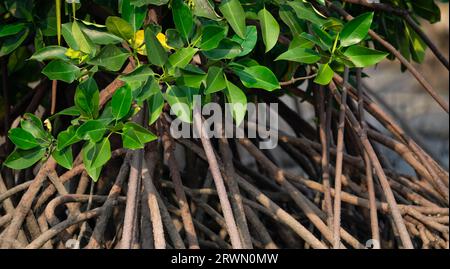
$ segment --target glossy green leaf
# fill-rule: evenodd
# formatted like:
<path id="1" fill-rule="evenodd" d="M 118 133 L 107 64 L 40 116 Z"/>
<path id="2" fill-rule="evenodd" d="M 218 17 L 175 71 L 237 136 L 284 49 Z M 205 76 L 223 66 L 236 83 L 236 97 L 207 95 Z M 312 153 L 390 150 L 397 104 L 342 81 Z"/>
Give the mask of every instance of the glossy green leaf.
<path id="1" fill-rule="evenodd" d="M 164 97 L 162 93 L 158 92 L 150 97 L 148 100 L 149 121 L 149 125 L 151 125 L 157 121 L 157 120 L 160 116 L 163 110 L 164 104 Z"/>
<path id="2" fill-rule="evenodd" d="M 25 131 L 29 133 L 41 143 L 45 142 L 49 142 L 51 139 L 51 135 L 47 132 L 44 129 L 42 122 L 38 117 L 33 114 L 29 113 L 26 113 L 20 123 L 21 128 Z"/>
<path id="3" fill-rule="evenodd" d="M 140 29 L 144 22 L 145 18 L 147 14 L 147 7 L 143 6 L 139 7 L 132 5 L 130 0 L 122 0 L 121 2 L 121 6 L 122 18 L 128 22 L 129 22 L 132 27 L 134 32 L 135 32 L 139 29 Z"/>
<path id="4" fill-rule="evenodd" d="M 58 80 L 63 81 L 67 83 L 71 83 L 77 79 L 80 75 L 80 68 L 70 63 L 60 60 L 53 60 L 45 66 L 45 67 L 42 71 L 43 74 L 47 76 L 50 80 Z"/>
<path id="5" fill-rule="evenodd" d="M 198 94 L 198 89 L 182 86 L 181 87 L 175 86 L 171 86 L 167 91 L 165 97 L 167 101 L 171 107 L 171 109 L 180 120 L 188 123 L 192 123 L 192 110 L 194 103 L 193 97 Z"/>
<path id="6" fill-rule="evenodd" d="M 57 139 L 57 150 L 61 151 L 62 150 L 67 147 L 80 141 L 81 139 L 77 136 L 77 132 L 75 127 L 73 126 L 68 126 L 70 127 L 66 130 L 59 133 Z"/>
<path id="7" fill-rule="evenodd" d="M 95 46 L 91 40 L 84 33 L 81 29 L 78 22 L 74 21 L 72 24 L 72 33 L 78 45 L 78 50 L 90 55 L 95 55 L 95 50 L 96 50 Z"/>
<path id="8" fill-rule="evenodd" d="M 147 65 L 142 65 L 134 70 L 134 71 L 128 74 L 123 75 L 119 77 L 120 80 L 126 83 L 139 82 L 143 82 L 147 81 L 150 77 L 153 77 L 154 73 L 151 68 Z"/>
<path id="9" fill-rule="evenodd" d="M 206 25 L 203 29 L 201 42 L 199 46 L 202 50 L 209 50 L 217 48 L 217 47 L 222 40 L 226 37 L 226 28 L 221 26 L 215 25 Z"/>
<path id="10" fill-rule="evenodd" d="M 246 20 L 245 22 L 246 17 L 245 12 L 239 0 L 225 0 L 220 3 L 219 9 L 232 28 L 239 37 L 245 38 L 246 28 Z"/>
<path id="11" fill-rule="evenodd" d="M 114 45 L 108 45 L 103 47 L 96 57 L 89 61 L 89 64 L 101 66 L 108 70 L 115 72 L 120 70 L 127 59 L 130 56 L 129 52 L 122 48 L 120 48 Z"/>
<path id="12" fill-rule="evenodd" d="M 180 33 L 185 40 L 188 40 L 190 34 L 192 30 L 194 22 L 192 13 L 189 7 L 185 4 L 183 0 L 173 0 L 172 2 L 172 6 L 173 20 L 176 28 Z"/>
<path id="13" fill-rule="evenodd" d="M 304 32 L 303 28 L 299 19 L 296 15 L 295 12 L 291 6 L 284 4 L 280 6 L 279 14 L 280 18 L 289 28 L 292 32 L 292 35 L 295 37 L 299 35 L 303 32 Z"/>
<path id="14" fill-rule="evenodd" d="M 133 101 L 132 96 L 131 88 L 129 86 L 125 85 L 117 90 L 113 95 L 111 105 L 112 103 L 112 112 L 114 117 L 118 120 L 119 120 L 126 116 L 130 110 Z"/>
<path id="15" fill-rule="evenodd" d="M 204 55 L 209 58 L 214 60 L 227 59 L 232 59 L 236 57 L 241 54 L 243 50 L 240 44 L 227 38 L 222 40 L 217 48 L 212 50 L 206 51 L 203 52 Z"/>
<path id="16" fill-rule="evenodd" d="M 0 27 L 0 38 L 1 38 L 18 34 L 26 28 L 26 24 L 24 23 L 9 23 L 7 24 L 1 24 Z"/>
<path id="17" fill-rule="evenodd" d="M 4 163 L 4 165 L 12 169 L 20 170 L 23 169 L 28 168 L 35 164 L 36 163 L 44 157 L 46 152 L 46 148 L 37 147 L 29 150 L 16 149 L 8 156 Z"/>
<path id="18" fill-rule="evenodd" d="M 269 91 L 273 91 L 277 89 L 280 89 L 280 85 L 276 77 L 272 71 L 268 68 L 263 66 L 253 66 L 249 67 L 245 67 L 243 70 L 234 70 L 240 78 L 244 86 L 248 88 L 254 88 L 263 89 Z"/>
<path id="19" fill-rule="evenodd" d="M 226 82 L 224 76 L 223 69 L 218 67 L 213 66 L 209 68 L 207 77 L 206 82 L 207 87 L 205 92 L 206 94 L 210 94 L 221 91 L 227 87 Z"/>
<path id="20" fill-rule="evenodd" d="M 124 148 L 135 150 L 144 148 L 145 144 L 155 140 L 158 137 L 143 127 L 137 124 L 132 122 L 127 122 L 123 129 L 122 140 Z"/>
<path id="21" fill-rule="evenodd" d="M 94 119 L 98 117 L 99 109 L 99 92 L 97 84 L 93 78 L 88 78 L 88 79 L 79 84 L 76 90 L 75 95 L 75 105 L 80 111 L 81 115 L 85 117 L 90 119 Z"/>
<path id="22" fill-rule="evenodd" d="M 232 37 L 232 40 L 240 44 L 242 48 L 242 52 L 238 55 L 238 57 L 242 57 L 247 55 L 252 52 L 256 45 L 257 44 L 258 34 L 256 26 L 252 25 L 251 26 L 247 26 L 246 34 L 244 39 L 240 38 L 237 34 Z"/>
<path id="23" fill-rule="evenodd" d="M 62 110 L 56 113 L 47 119 L 49 119 L 50 120 L 56 118 L 58 116 L 79 116 L 81 115 L 80 111 L 76 106 L 72 106 Z"/>
<path id="24" fill-rule="evenodd" d="M 194 56 L 197 52 L 198 50 L 194 48 L 188 47 L 189 48 L 184 48 L 171 55 L 168 60 L 169 63 L 171 67 L 182 68 L 183 68 L 189 64 Z"/>
<path id="25" fill-rule="evenodd" d="M 106 27 L 101 27 L 97 25 L 87 24 L 87 22 L 83 21 L 80 22 L 79 25 L 84 34 L 95 44 L 100 45 L 104 45 L 117 44 L 123 42 L 123 39 L 113 34 L 108 32 Z"/>
<path id="26" fill-rule="evenodd" d="M 153 31 L 149 28 L 148 27 L 145 31 L 145 39 L 147 54 L 150 63 L 151 63 L 158 66 L 162 66 L 167 62 L 168 58 L 167 52 L 166 51 L 156 37 L 156 36 Z"/>
<path id="27" fill-rule="evenodd" d="M 73 168 L 73 157 L 72 148 L 70 147 L 68 147 L 62 150 L 54 150 L 52 154 L 52 156 L 58 164 L 65 168 L 69 170 Z"/>
<path id="28" fill-rule="evenodd" d="M 48 60 L 57 60 L 55 59 L 64 60 L 68 60 L 68 57 L 64 54 L 67 52 L 67 48 L 66 48 L 59 46 L 47 46 L 35 52 L 30 59 L 32 60 L 36 60 L 42 62 Z"/>
<path id="29" fill-rule="evenodd" d="M 231 106 L 232 115 L 235 120 L 237 126 L 239 126 L 243 121 L 247 112 L 247 98 L 244 92 L 238 87 L 232 83 L 227 80 L 226 79 L 226 84 L 227 86 L 225 92 L 226 97 L 229 104 L 227 105 Z"/>
<path id="30" fill-rule="evenodd" d="M 85 144 L 82 149 L 83 161 L 87 169 L 94 169 L 99 168 L 106 164 L 111 157 L 111 150 L 110 143 L 108 138 L 104 138 L 99 142 L 95 143 L 90 141 Z"/>
<path id="31" fill-rule="evenodd" d="M 328 64 L 321 64 L 318 71 L 317 75 L 314 81 L 316 83 L 322 85 L 328 85 L 331 81 L 333 77 L 334 73 L 334 72 Z"/>
<path id="32" fill-rule="evenodd" d="M 29 32 L 30 32 L 28 28 L 26 28 L 17 34 L 10 36 L 6 37 L 1 43 L 0 41 L 0 57 L 2 57 L 9 54 L 15 50 L 20 46 L 22 45 L 22 44 L 28 36 Z"/>
<path id="33" fill-rule="evenodd" d="M 293 49 L 291 49 L 284 53 L 279 56 L 276 60 L 276 61 L 283 60 L 292 61 L 302 63 L 311 64 L 315 63 L 319 61 L 321 57 L 317 52 L 311 49 L 299 47 Z"/>
<path id="34" fill-rule="evenodd" d="M 128 22 L 121 18 L 113 16 L 111 16 L 106 19 L 106 26 L 109 32 L 115 35 L 124 39 L 125 40 L 130 40 L 134 38 L 134 34 L 133 27 Z"/>
<path id="35" fill-rule="evenodd" d="M 9 130 L 8 135 L 9 139 L 16 145 L 16 147 L 24 150 L 28 150 L 39 146 L 40 144 L 39 143 L 32 134 L 26 131 L 21 128 L 16 128 Z"/>
<path id="36" fill-rule="evenodd" d="M 318 26 L 316 25 L 312 25 L 312 31 L 319 41 L 320 46 L 323 50 L 327 50 L 331 52 L 334 44 L 335 43 L 335 39 L 328 33 Z"/>
<path id="37" fill-rule="evenodd" d="M 144 6 L 151 4 L 151 5 L 155 5 L 159 6 L 167 4 L 170 1 L 168 0 L 130 0 L 131 4 L 139 7 Z"/>
<path id="38" fill-rule="evenodd" d="M 340 34 L 340 42 L 341 46 L 346 47 L 359 43 L 366 37 L 370 29 L 374 15 L 372 11 L 371 13 L 365 13 L 361 15 L 346 23 Z"/>
<path id="39" fill-rule="evenodd" d="M 355 45 L 350 47 L 344 52 L 344 56 L 346 56 L 348 60 L 350 60 L 355 66 L 356 67 L 366 67 L 374 65 L 378 63 L 387 57 L 388 53 L 383 52 L 381 51 L 375 50 L 360 46 Z"/>
<path id="40" fill-rule="evenodd" d="M 137 102 L 142 102 L 148 99 L 149 98 L 153 95 L 161 92 L 160 86 L 158 82 L 154 77 L 150 77 L 141 88 L 137 93 L 134 98 L 135 98 Z"/>
<path id="41" fill-rule="evenodd" d="M 68 23 L 62 24 L 61 31 L 62 31 L 62 35 L 64 39 L 68 46 L 74 50 L 78 51 L 80 49 L 77 41 L 72 32 L 72 23 L 70 22 Z"/>
<path id="42" fill-rule="evenodd" d="M 101 140 L 107 129 L 103 121 L 99 120 L 89 120 L 83 124 L 78 128 L 76 132 L 76 136 L 80 139 L 94 141 L 92 142 L 97 142 Z"/>
<path id="43" fill-rule="evenodd" d="M 293 9 L 299 18 L 306 20 L 310 22 L 319 26 L 323 25 L 326 21 L 326 20 L 316 13 L 309 3 L 304 3 L 300 1 L 289 1 L 288 3 Z"/>
<path id="44" fill-rule="evenodd" d="M 193 10 L 193 14 L 198 17 L 202 17 L 217 21 L 221 19 L 219 15 L 215 12 L 214 7 L 209 0 L 193 0 L 194 6 Z"/>
<path id="45" fill-rule="evenodd" d="M 261 30 L 264 43 L 266 47 L 266 53 L 272 49 L 277 43 L 280 32 L 280 28 L 278 23 L 271 13 L 264 8 L 260 11 L 259 10 L 258 16 L 261 26 Z"/>

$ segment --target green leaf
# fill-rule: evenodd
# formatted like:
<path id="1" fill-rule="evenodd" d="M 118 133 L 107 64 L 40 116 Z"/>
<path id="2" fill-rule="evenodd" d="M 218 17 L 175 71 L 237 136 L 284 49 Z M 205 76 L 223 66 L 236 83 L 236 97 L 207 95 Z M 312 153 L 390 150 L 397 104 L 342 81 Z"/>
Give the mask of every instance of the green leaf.
<path id="1" fill-rule="evenodd" d="M 168 0 L 130 0 L 131 4 L 139 7 L 147 5 L 155 5 L 159 6 L 167 4 L 170 1 Z"/>
<path id="2" fill-rule="evenodd" d="M 160 116 L 163 110 L 164 104 L 164 97 L 162 93 L 158 92 L 150 97 L 148 100 L 149 114 L 149 125 L 151 125 L 156 122 L 156 121 Z"/>
<path id="3" fill-rule="evenodd" d="M 27 38 L 30 31 L 27 27 L 26 29 L 15 35 L 8 37 L 1 42 L 0 43 L 0 57 L 2 57 L 9 54 L 18 48 L 25 40 Z"/>
<path id="4" fill-rule="evenodd" d="M 275 61 L 284 60 L 302 63 L 311 64 L 315 63 L 319 61 L 321 57 L 317 52 L 311 49 L 299 47 L 297 47 L 293 49 L 290 49 L 286 52 L 280 55 Z"/>
<path id="5" fill-rule="evenodd" d="M 124 148 L 135 150 L 144 148 L 145 144 L 155 140 L 158 137 L 143 127 L 135 123 L 131 122 L 127 122 L 123 129 L 122 139 Z"/>
<path id="6" fill-rule="evenodd" d="M 70 22 L 68 23 L 62 24 L 62 29 L 61 27 L 62 35 L 63 37 L 68 46 L 74 50 L 78 51 L 80 49 L 77 41 L 72 32 L 72 23 Z"/>
<path id="7" fill-rule="evenodd" d="M 89 140 L 93 142 L 97 142 L 101 140 L 107 129 L 103 121 L 101 120 L 89 120 L 83 124 L 78 128 L 76 132 L 76 136 L 80 139 L 87 140 Z"/>
<path id="8" fill-rule="evenodd" d="M 439 7 L 436 2 L 438 1 L 422 0 L 416 0 L 410 2 L 413 9 L 416 14 L 421 17 L 427 20 L 431 23 L 435 23 L 440 21 L 441 19 L 441 12 Z M 444 2 L 448 4 L 448 1 L 441 1 Z"/>
<path id="9" fill-rule="evenodd" d="M 314 48 L 314 43 L 308 40 L 301 36 L 295 36 L 289 45 L 289 50 L 291 50 L 297 48 L 306 48 L 310 49 Z"/>
<path id="10" fill-rule="evenodd" d="M 244 92 L 238 87 L 232 83 L 227 80 L 226 79 L 227 88 L 226 86 L 225 94 L 232 111 L 232 115 L 235 120 L 237 126 L 239 126 L 243 121 L 247 112 L 247 98 Z"/>
<path id="11" fill-rule="evenodd" d="M 78 50 L 90 55 L 95 55 L 95 50 L 96 50 L 95 46 L 91 40 L 84 33 L 81 29 L 78 22 L 74 21 L 72 24 L 72 33 L 78 45 Z"/>
<path id="12" fill-rule="evenodd" d="M 45 67 L 42 71 L 43 74 L 47 76 L 50 80 L 58 80 L 63 81 L 67 83 L 71 83 L 77 79 L 80 75 L 80 69 L 76 66 L 70 63 L 60 60 L 53 60 L 45 66 Z"/>
<path id="13" fill-rule="evenodd" d="M 46 148 L 37 147 L 29 150 L 16 149 L 8 156 L 4 163 L 4 165 L 12 169 L 20 170 L 23 169 L 31 167 L 33 165 L 44 157 L 46 152 Z"/>
<path id="14" fill-rule="evenodd" d="M 49 117 L 48 119 L 51 120 L 59 116 L 79 116 L 81 115 L 79 109 L 77 107 L 73 106 L 68 108 L 67 108 L 60 111 Z"/>
<path id="15" fill-rule="evenodd" d="M 149 28 L 148 27 L 145 31 L 145 39 L 147 54 L 150 63 L 161 67 L 167 62 L 168 58 L 167 52 L 165 50 L 162 46 L 161 44 L 156 37 L 153 31 Z"/>
<path id="16" fill-rule="evenodd" d="M 32 134 L 20 128 L 16 128 L 9 130 L 8 135 L 9 139 L 19 148 L 24 150 L 28 150 L 36 147 L 40 145 L 39 143 Z"/>
<path id="17" fill-rule="evenodd" d="M 262 66 L 252 66 L 250 67 L 246 67 L 242 70 L 238 69 L 234 70 L 241 80 L 244 86 L 248 88 L 254 88 L 263 89 L 269 91 L 273 91 L 277 89 L 280 89 L 280 85 L 276 77 L 271 70 L 266 67 Z"/>
<path id="18" fill-rule="evenodd" d="M 191 123 L 192 121 L 192 110 L 194 103 L 193 96 L 198 94 L 198 89 L 183 86 L 177 87 L 179 86 L 170 86 L 166 93 L 165 97 L 170 106 L 172 110 L 179 119 L 184 122 Z"/>
<path id="19" fill-rule="evenodd" d="M 97 143 L 90 141 L 85 144 L 82 149 L 83 161 L 87 169 L 94 169 L 99 168 L 106 164 L 111 157 L 111 150 L 110 143 L 108 138 L 104 138 L 104 139 Z"/>
<path id="20" fill-rule="evenodd" d="M 185 86 L 193 88 L 200 88 L 201 86 L 204 82 L 206 78 L 206 74 L 199 74 L 188 72 L 182 70 L 180 75 L 176 80 L 176 84 L 180 86 Z"/>
<path id="21" fill-rule="evenodd" d="M 245 12 L 239 0 L 224 0 L 219 7 L 220 10 L 227 21 L 238 36 L 244 39 L 246 30 L 246 20 L 245 22 L 246 17 Z"/>
<path id="22" fill-rule="evenodd" d="M 106 19 L 106 26 L 109 32 L 124 39 L 125 40 L 131 40 L 134 38 L 134 34 L 133 27 L 128 22 L 121 18 L 113 16 L 111 16 Z"/>
<path id="23" fill-rule="evenodd" d="M 266 47 L 266 53 L 272 49 L 277 43 L 280 32 L 280 28 L 278 23 L 271 13 L 264 8 L 258 13 L 258 17 L 261 24 L 261 28 L 263 40 Z"/>
<path id="24" fill-rule="evenodd" d="M 281 19 L 289 28 L 292 32 L 292 35 L 295 37 L 299 35 L 304 31 L 300 21 L 296 15 L 294 10 L 293 10 L 291 6 L 282 4 L 284 5 L 280 5 L 279 15 Z"/>
<path id="25" fill-rule="evenodd" d="M 121 9 L 122 14 L 122 18 L 130 23 L 133 28 L 134 33 L 135 32 L 139 29 L 140 29 L 144 22 L 145 18 L 147 14 L 147 7 L 144 6 L 140 7 L 134 6 L 136 5 L 131 5 L 130 0 L 122 0 Z"/>
<path id="26" fill-rule="evenodd" d="M 80 111 L 81 115 L 89 119 L 94 119 L 98 117 L 99 111 L 99 92 L 98 87 L 94 79 L 90 77 L 86 80 L 78 85 L 75 94 L 75 105 Z"/>
<path id="27" fill-rule="evenodd" d="M 64 54 L 67 52 L 67 48 L 62 47 L 58 46 L 48 46 L 43 48 L 42 48 L 33 54 L 30 60 L 34 60 L 42 62 L 48 60 L 57 60 L 55 59 L 64 60 L 68 60 L 68 57 Z"/>
<path id="28" fill-rule="evenodd" d="M 130 55 L 129 52 L 122 48 L 120 48 L 114 45 L 108 45 L 103 47 L 99 54 L 91 60 L 90 59 L 89 64 L 101 66 L 108 70 L 115 72 L 120 70 L 127 59 Z"/>
<path id="29" fill-rule="evenodd" d="M 206 51 L 203 52 L 204 55 L 209 58 L 215 60 L 228 59 L 232 59 L 236 57 L 241 54 L 243 50 L 240 44 L 227 38 L 222 40 L 217 48 L 212 50 Z"/>
<path id="30" fill-rule="evenodd" d="M 176 28 L 180 33 L 185 40 L 188 40 L 188 38 L 192 30 L 194 22 L 193 19 L 192 13 L 189 7 L 185 4 L 183 0 L 173 0 L 172 2 L 172 6 L 173 20 Z"/>
<path id="31" fill-rule="evenodd" d="M 120 76 L 119 79 L 120 80 L 126 83 L 139 82 L 143 82 L 147 81 L 150 77 L 153 77 L 154 73 L 151 68 L 147 65 L 142 65 L 134 70 L 134 71 L 128 74 Z"/>
<path id="32" fill-rule="evenodd" d="M 211 20 L 219 21 L 221 19 L 219 15 L 215 12 L 214 7 L 209 0 L 193 0 L 194 4 L 193 14 L 198 17 L 202 17 L 207 18 Z"/>
<path id="33" fill-rule="evenodd" d="M 94 182 L 97 182 L 101 174 L 102 170 L 103 167 L 96 168 L 88 167 L 89 168 L 85 168 L 88 174 Z"/>
<path id="34" fill-rule="evenodd" d="M 329 34 L 317 25 L 312 25 L 312 29 L 314 34 L 318 39 L 320 43 L 321 44 L 319 44 L 322 49 L 325 50 L 331 51 L 333 47 L 335 39 Z"/>
<path id="35" fill-rule="evenodd" d="M 197 52 L 198 50 L 194 48 L 188 47 L 189 48 L 184 48 L 171 55 L 168 60 L 169 63 L 171 67 L 182 68 L 183 68 L 188 65 L 191 61 L 193 57 Z"/>
<path id="36" fill-rule="evenodd" d="M 206 25 L 203 29 L 202 35 L 201 42 L 199 46 L 202 50 L 209 50 L 217 48 L 217 47 L 222 40 L 226 37 L 226 28 L 222 26 L 214 25 Z"/>
<path id="37" fill-rule="evenodd" d="M 331 81 L 333 77 L 334 73 L 334 72 L 328 64 L 321 64 L 319 68 L 318 73 L 314 81 L 316 83 L 322 85 L 328 85 Z"/>
<path id="38" fill-rule="evenodd" d="M 41 120 L 33 114 L 30 113 L 26 113 L 20 123 L 22 129 L 27 132 L 31 134 L 34 138 L 38 139 L 38 143 L 48 142 L 51 140 L 51 136 L 49 133 L 45 131 Z"/>
<path id="39" fill-rule="evenodd" d="M 242 57 L 248 55 L 255 47 L 257 42 L 258 36 L 258 34 L 256 26 L 252 25 L 251 26 L 247 26 L 246 34 L 245 35 L 245 39 L 240 38 L 237 34 L 232 37 L 232 40 L 240 44 L 243 50 L 242 51 L 238 56 L 238 57 Z"/>
<path id="40" fill-rule="evenodd" d="M 411 55 L 414 61 L 421 63 L 425 60 L 427 46 L 426 44 L 420 37 L 411 27 L 407 25 L 405 28 L 406 35 L 409 36 L 410 43 L 411 49 Z"/>
<path id="41" fill-rule="evenodd" d="M 119 120 L 126 116 L 130 110 L 133 101 L 131 89 L 128 85 L 125 85 L 117 90 L 113 95 L 111 105 L 112 103 L 112 113 L 116 120 Z"/>
<path id="42" fill-rule="evenodd" d="M 362 46 L 355 45 L 350 47 L 344 52 L 344 56 L 346 56 L 355 66 L 356 67 L 366 67 L 374 65 L 378 63 L 384 59 L 384 58 L 389 54 L 384 52 L 367 48 Z"/>
<path id="43" fill-rule="evenodd" d="M 26 28 L 26 24 L 24 23 L 7 23 L 9 24 L 4 24 L 0 25 L 0 38 L 1 38 L 18 34 L 19 33 Z"/>
<path id="44" fill-rule="evenodd" d="M 146 100 L 152 96 L 153 95 L 161 92 L 161 90 L 159 84 L 155 78 L 153 77 L 149 77 L 145 84 L 144 84 L 140 90 L 135 96 L 136 101 L 138 102 L 142 102 Z"/>
<path id="45" fill-rule="evenodd" d="M 319 26 L 323 25 L 326 21 L 326 20 L 319 16 L 314 10 L 311 6 L 310 4 L 304 3 L 300 1 L 291 1 L 287 3 L 293 8 L 293 9 L 299 18 L 310 22 Z"/>
<path id="46" fill-rule="evenodd" d="M 227 87 L 222 68 L 216 67 L 214 66 L 209 68 L 207 77 L 206 82 L 207 87 L 205 93 L 206 94 L 210 94 L 221 91 Z"/>
<path id="47" fill-rule="evenodd" d="M 80 141 L 81 140 L 77 135 L 77 131 L 75 127 L 74 126 L 70 126 L 68 129 L 59 133 L 57 139 L 57 150 L 60 151 L 71 145 L 76 143 Z"/>
<path id="48" fill-rule="evenodd" d="M 182 37 L 178 30 L 174 29 L 167 29 L 165 35 L 166 33 L 167 45 L 169 46 L 176 49 L 180 49 L 184 47 L 185 45 Z"/>
<path id="49" fill-rule="evenodd" d="M 58 164 L 65 168 L 69 170 L 73 168 L 73 157 L 72 148 L 70 147 L 68 147 L 62 150 L 54 150 L 52 154 L 52 156 Z"/>
<path id="50" fill-rule="evenodd" d="M 84 34 L 95 44 L 100 45 L 104 45 L 117 44 L 123 42 L 123 39 L 107 31 L 107 28 L 96 25 L 89 24 L 84 21 L 80 21 L 83 23 L 79 23 L 79 25 Z"/>
<path id="51" fill-rule="evenodd" d="M 346 23 L 340 34 L 340 42 L 341 46 L 346 47 L 359 43 L 366 37 L 370 29 L 374 15 L 374 12 L 366 13 L 361 15 Z"/>

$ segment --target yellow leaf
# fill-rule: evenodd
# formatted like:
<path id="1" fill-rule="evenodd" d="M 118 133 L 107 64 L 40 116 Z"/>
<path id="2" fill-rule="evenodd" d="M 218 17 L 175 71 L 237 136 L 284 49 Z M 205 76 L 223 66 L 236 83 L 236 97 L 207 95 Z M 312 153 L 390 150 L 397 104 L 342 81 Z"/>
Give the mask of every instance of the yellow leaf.
<path id="1" fill-rule="evenodd" d="M 156 36 L 159 41 L 164 48 L 168 50 L 172 50 L 175 49 L 167 44 L 167 39 L 166 35 L 165 35 L 162 33 L 158 33 L 157 36 Z"/>
<path id="2" fill-rule="evenodd" d="M 67 50 L 65 54 L 66 56 L 72 59 L 80 59 L 82 57 L 82 53 L 81 51 L 77 51 L 70 48 L 68 49 Z"/>

